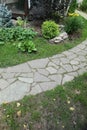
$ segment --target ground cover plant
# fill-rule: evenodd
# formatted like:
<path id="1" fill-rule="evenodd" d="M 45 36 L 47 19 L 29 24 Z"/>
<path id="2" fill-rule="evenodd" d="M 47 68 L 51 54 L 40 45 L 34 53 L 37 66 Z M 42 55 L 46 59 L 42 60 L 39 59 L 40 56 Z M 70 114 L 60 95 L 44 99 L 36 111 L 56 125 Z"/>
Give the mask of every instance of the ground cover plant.
<path id="1" fill-rule="evenodd" d="M 3 103 L 3 104 L 0 108 L 0 130 L 51 130 L 49 129 L 56 130 L 86 130 L 87 126 L 87 73 L 83 74 L 85 75 L 80 76 L 72 81 L 63 85 L 57 87 L 53 90 L 48 91 L 41 94 L 39 94 L 35 96 L 26 96 L 21 100 L 16 102 L 10 103 Z"/>

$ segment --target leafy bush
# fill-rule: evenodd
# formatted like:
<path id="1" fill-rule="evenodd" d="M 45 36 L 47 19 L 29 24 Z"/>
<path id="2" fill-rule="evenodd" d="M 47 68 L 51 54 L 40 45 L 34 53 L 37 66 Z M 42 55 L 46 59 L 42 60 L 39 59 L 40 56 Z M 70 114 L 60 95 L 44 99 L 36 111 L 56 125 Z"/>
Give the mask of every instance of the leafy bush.
<path id="1" fill-rule="evenodd" d="M 80 4 L 80 9 L 83 11 L 87 12 L 87 0 L 83 0 L 81 6 Z"/>
<path id="2" fill-rule="evenodd" d="M 80 16 L 76 16 L 74 13 L 73 16 L 68 16 L 65 20 L 65 28 L 64 26 L 65 31 L 69 34 L 74 34 L 72 33 L 79 31 L 77 30 L 82 29 L 83 25 L 83 21 L 81 17 Z"/>
<path id="3" fill-rule="evenodd" d="M 72 0 L 69 10 L 70 14 L 71 13 L 75 12 L 75 10 L 77 6 L 77 0 Z"/>
<path id="4" fill-rule="evenodd" d="M 42 25 L 42 34 L 44 38 L 49 39 L 53 38 L 59 34 L 59 31 L 58 26 L 55 22 L 50 20 L 51 21 L 45 21 Z"/>
<path id="5" fill-rule="evenodd" d="M 19 49 L 23 52 L 28 52 L 29 53 L 38 51 L 37 50 L 34 43 L 31 41 L 25 41 L 23 42 L 18 43 L 17 48 L 18 46 L 18 50 Z"/>
<path id="6" fill-rule="evenodd" d="M 0 31 L 0 40 L 6 42 L 7 42 L 10 41 L 8 42 L 13 41 L 19 41 L 30 40 L 35 37 L 37 33 L 32 29 L 28 29 L 20 27 L 15 27 L 11 28 L 1 28 Z"/>

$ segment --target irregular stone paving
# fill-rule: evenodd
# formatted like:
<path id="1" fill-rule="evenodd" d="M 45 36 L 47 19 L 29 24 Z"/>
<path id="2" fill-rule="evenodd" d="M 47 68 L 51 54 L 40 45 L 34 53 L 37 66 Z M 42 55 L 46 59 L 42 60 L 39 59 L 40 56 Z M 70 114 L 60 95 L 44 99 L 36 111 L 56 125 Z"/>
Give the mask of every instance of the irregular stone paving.
<path id="1" fill-rule="evenodd" d="M 72 49 L 71 49 L 60 54 L 58 54 L 48 58 L 35 60 L 27 62 L 26 63 L 11 67 L 5 68 L 1 68 L 0 71 L 0 104 L 2 104 L 4 102 L 9 102 L 13 101 L 18 100 L 24 97 L 24 95 L 28 95 L 32 94 L 34 95 L 41 92 L 55 88 L 58 85 L 64 84 L 66 82 L 73 80 L 74 78 L 75 77 L 82 74 L 87 71 L 87 40 Z"/>
<path id="2" fill-rule="evenodd" d="M 76 10 L 75 12 L 79 14 L 87 20 L 87 13 L 81 12 L 83 11 Z"/>

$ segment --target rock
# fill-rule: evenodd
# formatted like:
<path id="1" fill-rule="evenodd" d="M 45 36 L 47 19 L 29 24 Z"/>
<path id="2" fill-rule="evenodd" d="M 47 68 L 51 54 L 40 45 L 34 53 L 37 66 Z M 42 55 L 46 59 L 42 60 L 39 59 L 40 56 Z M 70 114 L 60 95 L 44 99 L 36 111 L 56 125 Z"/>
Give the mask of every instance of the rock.
<path id="1" fill-rule="evenodd" d="M 66 32 L 61 33 L 59 36 L 58 36 L 48 41 L 51 43 L 55 43 L 56 44 L 61 42 L 69 38 L 68 37 L 68 36 Z"/>

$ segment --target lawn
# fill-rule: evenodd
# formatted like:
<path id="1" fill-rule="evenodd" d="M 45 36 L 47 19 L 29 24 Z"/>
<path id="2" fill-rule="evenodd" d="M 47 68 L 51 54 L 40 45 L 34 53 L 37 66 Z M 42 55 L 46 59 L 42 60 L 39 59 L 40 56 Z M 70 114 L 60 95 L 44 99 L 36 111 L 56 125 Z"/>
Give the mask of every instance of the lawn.
<path id="1" fill-rule="evenodd" d="M 63 85 L 64 86 L 58 86 L 53 90 L 48 91 L 37 95 L 35 96 L 26 96 L 21 100 L 16 102 L 10 103 L 4 103 L 0 108 L 0 130 L 86 130 L 87 128 L 87 73 L 85 73 L 85 74 L 76 78 L 72 81 Z"/>
<path id="2" fill-rule="evenodd" d="M 29 53 L 24 53 L 20 52 L 16 46 L 15 47 L 13 43 L 8 43 L 4 45 L 0 45 L 0 67 L 6 67 L 15 65 L 25 62 L 29 60 L 31 60 L 35 59 L 48 57 L 62 52 L 71 48 L 72 48 L 80 43 L 87 38 L 87 22 L 84 18 L 83 20 L 84 22 L 84 26 L 82 30 L 82 34 L 81 37 L 78 38 L 73 40 L 69 40 L 63 43 L 57 44 L 58 45 L 54 44 L 50 44 L 48 41 L 41 37 L 36 37 L 34 40 L 35 46 L 36 44 L 37 52 L 28 54 Z"/>

